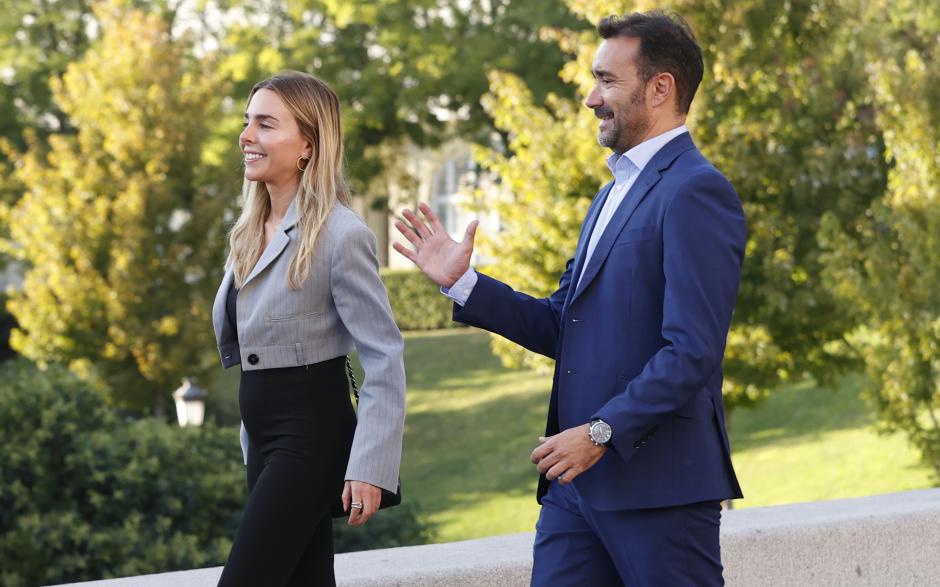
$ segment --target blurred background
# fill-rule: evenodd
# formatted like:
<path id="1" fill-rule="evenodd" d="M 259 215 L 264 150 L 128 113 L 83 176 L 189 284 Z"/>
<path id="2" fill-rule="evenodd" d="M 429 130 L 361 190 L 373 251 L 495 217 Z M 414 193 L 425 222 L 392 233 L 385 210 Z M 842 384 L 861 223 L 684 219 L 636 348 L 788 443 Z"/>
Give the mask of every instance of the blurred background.
<path id="1" fill-rule="evenodd" d="M 444 541 L 532 530 L 536 516 L 535 473 L 527 457 L 544 427 L 551 363 L 479 332 L 452 327 L 447 299 L 391 249 L 391 225 L 400 209 L 427 201 L 456 236 L 473 217 L 481 220 L 475 264 L 517 288 L 539 296 L 550 293 L 574 248 L 581 220 L 595 191 L 609 179 L 592 112 L 581 104 L 592 83 L 590 63 L 598 41 L 593 25 L 604 15 L 657 8 L 677 11 L 688 20 L 704 50 L 706 71 L 688 122 L 697 146 L 730 178 L 744 204 L 750 229 L 744 275 L 725 360 L 725 405 L 745 507 L 865 495 L 938 485 L 940 474 L 940 3 L 930 0 L 665 0 L 660 3 L 571 0 L 3 0 L 0 21 L 0 259 L 5 294 L 0 312 L 0 585 L 24 586 L 222 565 L 246 495 L 238 441 L 237 370 L 221 371 L 209 316 L 226 252 L 226 235 L 238 212 L 242 169 L 237 140 L 248 90 L 257 82 L 286 68 L 308 71 L 330 83 L 343 102 L 347 167 L 357 210 L 378 236 L 383 275 L 406 343 L 409 405 L 402 476 L 405 502 L 356 531 L 337 523 L 338 551 Z"/>

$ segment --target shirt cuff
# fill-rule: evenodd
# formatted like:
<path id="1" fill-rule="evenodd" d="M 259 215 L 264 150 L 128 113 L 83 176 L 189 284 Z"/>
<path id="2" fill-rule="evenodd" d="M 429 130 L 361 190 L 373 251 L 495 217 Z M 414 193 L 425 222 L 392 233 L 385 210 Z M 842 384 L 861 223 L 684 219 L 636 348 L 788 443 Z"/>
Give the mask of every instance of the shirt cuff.
<path id="1" fill-rule="evenodd" d="M 461 306 L 464 306 L 472 292 L 472 291 L 478 280 L 477 272 L 471 267 L 455 282 L 451 288 L 440 287 L 440 292 Z"/>

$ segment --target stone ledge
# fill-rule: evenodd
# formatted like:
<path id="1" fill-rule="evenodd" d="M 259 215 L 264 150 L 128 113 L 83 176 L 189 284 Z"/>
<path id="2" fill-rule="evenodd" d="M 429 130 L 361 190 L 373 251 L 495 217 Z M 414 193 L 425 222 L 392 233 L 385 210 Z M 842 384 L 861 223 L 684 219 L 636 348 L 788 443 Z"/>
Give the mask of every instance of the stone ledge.
<path id="1" fill-rule="evenodd" d="M 732 586 L 789 587 L 795 585 L 831 586 L 852 585 L 884 585 L 929 586 L 940 585 L 940 488 L 868 497 L 729 511 L 722 516 L 722 555 L 727 583 Z M 384 587 L 389 586 L 507 587 L 528 586 L 533 532 L 467 541 L 339 554 L 335 561 L 338 586 Z M 222 567 L 72 584 L 90 587 L 214 587 Z"/>

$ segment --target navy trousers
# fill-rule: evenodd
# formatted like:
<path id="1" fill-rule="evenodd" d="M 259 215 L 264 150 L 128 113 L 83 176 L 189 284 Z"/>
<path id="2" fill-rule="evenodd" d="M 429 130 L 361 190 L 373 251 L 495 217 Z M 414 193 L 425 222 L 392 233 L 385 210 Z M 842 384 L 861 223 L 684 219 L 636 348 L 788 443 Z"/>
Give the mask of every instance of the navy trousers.
<path id="1" fill-rule="evenodd" d="M 580 497 L 574 485 L 552 482 L 542 501 L 542 508 L 536 528 L 532 587 L 556 587 L 592 585 L 642 587 L 707 587 L 724 585 L 719 544 L 721 508 L 719 500 L 672 507 L 636 510 L 600 511 L 590 508 Z"/>

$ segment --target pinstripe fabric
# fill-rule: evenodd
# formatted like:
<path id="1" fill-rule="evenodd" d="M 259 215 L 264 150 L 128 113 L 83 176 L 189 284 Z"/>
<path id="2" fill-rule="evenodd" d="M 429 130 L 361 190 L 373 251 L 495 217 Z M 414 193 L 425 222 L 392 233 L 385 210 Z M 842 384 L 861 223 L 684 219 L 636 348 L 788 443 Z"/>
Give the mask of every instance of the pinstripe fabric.
<path id="1" fill-rule="evenodd" d="M 360 391 L 358 423 L 346 476 L 348 480 L 364 481 L 395 492 L 398 483 L 405 410 L 405 381 L 402 338 L 393 318 L 386 291 L 379 276 L 375 239 L 368 227 L 347 207 L 337 204 L 331 213 L 318 240 L 308 279 L 299 290 L 290 290 L 287 285 L 288 266 L 297 246 L 295 227 L 297 212 L 293 201 L 279 228 L 238 294 L 237 312 L 238 340 L 225 314 L 225 298 L 233 279 L 233 272 L 227 268 L 213 306 L 213 322 L 222 364 L 227 368 L 239 363 L 247 370 L 296 366 L 324 361 L 357 350 L 365 372 Z M 247 459 L 248 436 L 242 426 L 241 439 L 243 452 Z"/>

